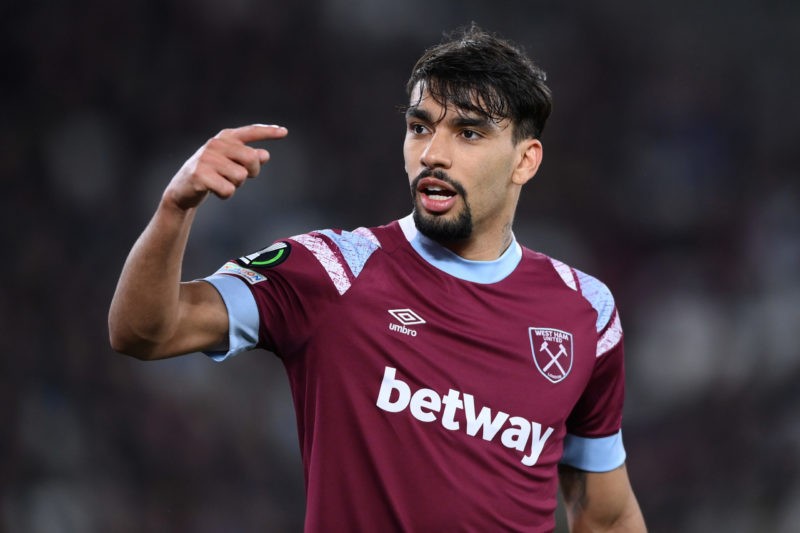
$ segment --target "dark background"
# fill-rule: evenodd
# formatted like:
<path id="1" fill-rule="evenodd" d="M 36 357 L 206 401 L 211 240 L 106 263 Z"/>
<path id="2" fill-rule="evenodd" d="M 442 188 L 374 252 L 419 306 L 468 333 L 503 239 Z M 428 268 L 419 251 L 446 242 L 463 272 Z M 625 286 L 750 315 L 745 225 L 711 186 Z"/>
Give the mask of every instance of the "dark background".
<path id="1" fill-rule="evenodd" d="M 800 347 L 800 231 L 798 65 L 800 3 L 785 1 L 601 2 L 376 0 L 289 2 L 238 0 L 119 2 L 6 2 L 0 8 L 3 78 L 0 95 L 0 160 L 3 178 L 0 230 L 7 258 L 1 263 L 3 355 L 0 359 L 0 529 L 12 532 L 299 531 L 303 520 L 302 481 L 293 415 L 283 370 L 271 354 L 257 351 L 218 365 L 200 355 L 147 364 L 115 354 L 107 345 L 106 312 L 125 255 L 151 215 L 166 182 L 194 150 L 221 128 L 256 122 L 285 124 L 289 138 L 269 145 L 274 160 L 230 202 L 206 201 L 193 231 L 185 265 L 186 279 L 208 275 L 228 258 L 254 251 L 276 239 L 317 228 L 380 224 L 408 213 L 410 202 L 402 162 L 404 83 L 416 58 L 445 31 L 473 21 L 522 44 L 548 73 L 556 104 L 544 136 L 545 158 L 540 172 L 524 191 L 515 228 L 520 241 L 604 279 L 616 295 L 626 333 L 628 388 L 625 430 L 630 475 L 652 532 L 792 532 L 800 530 Z"/>

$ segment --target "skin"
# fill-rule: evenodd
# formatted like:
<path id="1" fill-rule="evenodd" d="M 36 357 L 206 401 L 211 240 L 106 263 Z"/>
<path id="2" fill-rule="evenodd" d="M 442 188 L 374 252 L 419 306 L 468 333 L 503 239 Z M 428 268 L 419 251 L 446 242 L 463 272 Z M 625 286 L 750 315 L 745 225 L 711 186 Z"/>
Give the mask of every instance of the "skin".
<path id="1" fill-rule="evenodd" d="M 180 282 L 181 266 L 195 212 L 210 193 L 223 199 L 231 197 L 248 179 L 257 176 L 269 158 L 268 151 L 251 147 L 248 143 L 281 139 L 287 135 L 287 129 L 275 126 L 253 125 L 221 131 L 189 158 L 168 184 L 151 221 L 133 247 L 125 263 L 109 311 L 110 343 L 115 350 L 144 360 L 158 359 L 227 347 L 228 325 L 227 309 L 218 292 L 206 281 Z M 542 145 L 536 138 L 512 142 L 512 126 L 508 120 L 493 122 L 437 103 L 418 87 L 411 96 L 404 150 L 405 168 L 411 185 L 424 172 L 443 172 L 467 194 L 456 193 L 454 199 L 440 204 L 426 200 L 424 191 L 415 187 L 414 204 L 421 217 L 453 221 L 469 206 L 473 228 L 469 237 L 440 243 L 469 260 L 494 260 L 512 243 L 512 222 L 522 186 L 534 176 L 542 160 Z M 608 473 L 589 473 L 561 466 L 559 475 L 571 532 L 643 532 L 646 528 L 624 466 Z M 454 192 L 454 187 L 436 179 L 433 183 Z"/>
<path id="2" fill-rule="evenodd" d="M 646 526 L 639 506 L 631 487 L 625 465 L 609 472 L 601 473 L 590 473 L 560 464 L 559 469 L 559 477 L 561 489 L 564 500 L 569 528 L 572 533 L 610 532 L 617 533 L 646 533 Z"/>
<path id="3" fill-rule="evenodd" d="M 239 128 L 223 130 L 203 145 L 181 168 L 166 187 L 154 216 L 133 247 L 124 265 L 109 311 L 109 329 L 111 345 L 116 351 L 146 360 L 163 358 L 226 346 L 228 331 L 227 309 L 220 295 L 210 284 L 201 281 L 180 283 L 181 267 L 191 225 L 198 207 L 211 194 L 224 199 L 232 196 L 248 179 L 256 176 L 269 158 L 267 150 L 250 147 L 247 143 L 284 138 L 288 134 L 287 129 L 275 126 L 251 125 Z"/>
<path id="4" fill-rule="evenodd" d="M 496 260 L 512 242 L 512 223 L 522 186 L 534 176 L 542 160 L 542 145 L 537 139 L 525 139 L 515 144 L 512 140 L 512 128 L 509 119 L 494 122 L 475 114 L 466 113 L 449 106 L 444 107 L 428 95 L 427 91 L 420 92 L 419 83 L 411 94 L 410 100 L 413 104 L 406 113 L 407 128 L 403 151 L 406 171 L 410 184 L 426 169 L 443 171 L 466 191 L 473 220 L 473 233 L 466 239 L 441 243 L 455 253 L 468 260 Z M 421 190 L 415 193 L 415 208 L 421 216 L 455 220 L 465 207 L 465 199 L 457 193 L 455 203 L 445 213 L 434 212 L 425 207 Z"/>

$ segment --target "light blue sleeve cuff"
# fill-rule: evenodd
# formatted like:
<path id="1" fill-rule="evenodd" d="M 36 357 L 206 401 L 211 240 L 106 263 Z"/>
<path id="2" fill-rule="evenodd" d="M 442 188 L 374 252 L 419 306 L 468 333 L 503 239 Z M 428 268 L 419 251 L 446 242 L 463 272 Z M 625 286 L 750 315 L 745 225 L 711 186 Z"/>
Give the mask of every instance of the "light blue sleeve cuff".
<path id="1" fill-rule="evenodd" d="M 245 282 L 234 276 L 221 274 L 215 274 L 203 279 L 213 285 L 220 294 L 227 308 L 229 320 L 229 338 L 227 351 L 208 351 L 204 353 L 216 361 L 222 361 L 227 358 L 252 349 L 257 345 L 259 336 L 259 313 L 254 297 Z"/>
<path id="2" fill-rule="evenodd" d="M 622 440 L 621 430 L 615 434 L 607 437 L 595 438 L 588 438 L 576 436 L 568 433 L 565 438 L 563 455 L 560 463 L 582 470 L 590 472 L 606 472 L 616 469 L 625 462 L 626 454 Z"/>

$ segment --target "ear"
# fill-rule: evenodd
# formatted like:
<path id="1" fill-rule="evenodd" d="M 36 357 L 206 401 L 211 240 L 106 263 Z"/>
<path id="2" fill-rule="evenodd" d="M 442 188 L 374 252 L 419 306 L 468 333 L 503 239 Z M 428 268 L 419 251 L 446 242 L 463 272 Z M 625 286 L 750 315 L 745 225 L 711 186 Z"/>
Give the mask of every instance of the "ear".
<path id="1" fill-rule="evenodd" d="M 512 176 L 512 182 L 520 186 L 526 184 L 536 173 L 541 163 L 543 155 L 543 147 L 541 142 L 537 139 L 523 139 L 517 146 L 519 157 L 517 165 Z"/>

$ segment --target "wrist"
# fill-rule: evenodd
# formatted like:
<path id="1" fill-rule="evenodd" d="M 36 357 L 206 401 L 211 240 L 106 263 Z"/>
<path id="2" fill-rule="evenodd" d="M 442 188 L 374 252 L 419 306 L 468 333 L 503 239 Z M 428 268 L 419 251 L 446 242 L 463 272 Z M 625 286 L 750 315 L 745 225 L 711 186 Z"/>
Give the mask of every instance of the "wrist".
<path id="1" fill-rule="evenodd" d="M 174 216 L 182 217 L 193 216 L 200 202 L 194 203 L 186 202 L 185 200 L 181 201 L 168 187 L 164 192 L 159 203 L 158 209 Z"/>
<path id="2" fill-rule="evenodd" d="M 198 206 L 184 206 L 175 201 L 166 191 L 162 196 L 157 208 L 155 218 L 161 220 L 161 224 L 166 224 L 166 227 L 173 227 L 175 228 L 188 227 L 192 224 Z"/>

